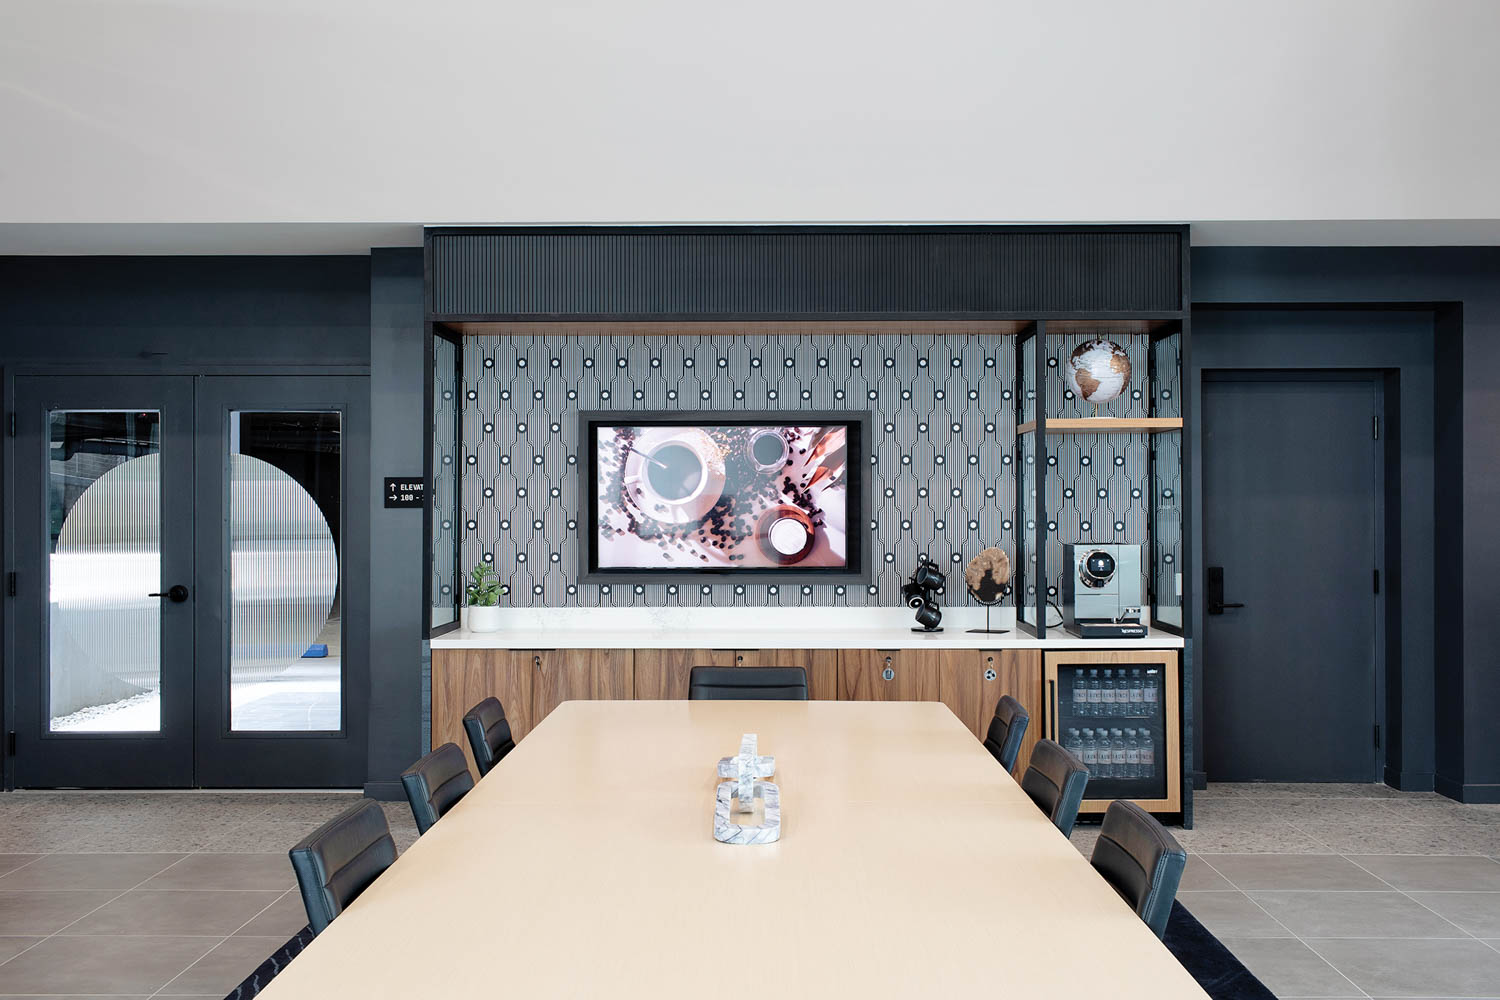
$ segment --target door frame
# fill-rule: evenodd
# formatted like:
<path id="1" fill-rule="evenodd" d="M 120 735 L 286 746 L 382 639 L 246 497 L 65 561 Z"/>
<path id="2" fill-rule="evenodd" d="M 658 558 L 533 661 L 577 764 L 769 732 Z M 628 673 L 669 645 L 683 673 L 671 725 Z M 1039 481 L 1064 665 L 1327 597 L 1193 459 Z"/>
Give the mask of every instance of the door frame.
<path id="1" fill-rule="evenodd" d="M 8 781 L 14 781 L 21 754 L 36 756 L 35 787 L 180 787 L 193 776 L 193 659 L 197 601 L 192 492 L 194 452 L 194 386 L 190 375 L 146 374 L 128 379 L 72 372 L 26 374 L 11 385 L 15 432 L 7 458 L 6 523 L 8 566 L 19 578 L 7 632 L 8 662 L 18 666 L 6 674 L 7 729 L 17 735 L 7 745 Z M 47 532 L 18 545 L 22 517 L 46 517 L 48 470 L 44 467 L 21 475 L 14 452 L 48 448 L 46 413 L 55 410 L 161 410 L 160 547 L 163 563 L 158 587 L 187 584 L 190 597 L 180 604 L 163 600 L 159 671 L 161 686 L 161 725 L 158 731 L 137 733 L 57 734 L 49 730 L 48 663 L 50 620 L 47 592 L 50 581 Z M 18 624 L 24 613 L 37 630 L 23 649 Z M 74 782 L 68 772 L 85 766 L 102 781 Z M 185 535 L 171 532 L 173 523 L 190 525 Z M 26 500 L 21 488 L 34 487 L 37 493 Z M 86 748 L 87 764 L 73 759 Z"/>
<path id="2" fill-rule="evenodd" d="M 1399 423 L 1399 369 L 1376 368 L 1304 367 L 1284 368 L 1260 367 L 1232 368 L 1201 368 L 1199 383 L 1199 440 L 1205 440 L 1208 427 L 1207 408 L 1201 398 L 1209 383 L 1262 382 L 1368 382 L 1373 389 L 1378 427 L 1374 459 L 1374 524 L 1373 551 L 1381 582 L 1375 596 L 1374 623 L 1374 724 L 1380 726 L 1380 740 L 1375 747 L 1372 783 L 1384 782 L 1392 733 L 1399 733 L 1398 705 L 1387 698 L 1388 658 L 1392 649 L 1399 651 L 1400 591 L 1392 601 L 1390 566 L 1400 566 Z M 1200 486 L 1199 493 L 1203 519 L 1198 537 L 1200 548 L 1195 574 L 1205 574 L 1208 563 L 1207 513 L 1208 505 L 1207 491 Z M 1194 597 L 1195 611 L 1207 631 L 1206 584 L 1199 578 Z M 1205 691 L 1214 666 L 1206 655 L 1206 635 L 1199 640 Z"/>
<path id="3" fill-rule="evenodd" d="M 60 356 L 7 364 L 0 360 L 0 466 L 0 497 L 4 500 L 0 519 L 0 556 L 5 574 L 14 569 L 17 550 L 15 506 L 16 439 L 8 436 L 10 416 L 15 412 L 17 379 L 35 376 L 88 376 L 107 370 L 111 376 L 239 376 L 273 378 L 293 376 L 354 377 L 369 385 L 369 363 L 300 363 L 268 364 L 233 361 L 177 363 L 161 358 L 95 358 L 63 361 Z M 370 506 L 374 490 L 370 477 L 368 434 L 370 415 L 367 391 L 361 392 L 350 412 L 358 416 L 366 434 L 363 445 L 349 453 L 346 470 L 346 534 L 350 539 L 350 551 L 343 570 L 351 580 L 359 573 L 361 593 L 368 596 Z M 0 737 L 15 731 L 17 658 L 16 633 L 20 601 L 7 597 L 4 575 L 0 574 L 0 683 Z M 345 655 L 366 664 L 365 702 L 369 692 L 368 662 L 369 642 L 368 601 L 363 622 L 344 625 L 348 646 Z M 8 791 L 16 788 L 16 758 L 6 738 L 0 738 L 0 788 Z M 364 708 L 362 722 L 368 728 L 368 707 Z"/>
<path id="4" fill-rule="evenodd" d="M 214 376 L 201 376 L 195 381 L 196 523 L 198 630 L 196 636 L 194 786 L 209 788 L 355 787 L 364 785 L 368 735 L 369 545 L 369 503 L 357 486 L 369 482 L 369 426 L 367 409 L 356 405 L 369 382 L 356 376 Z M 237 410 L 260 412 L 338 411 L 341 415 L 340 453 L 339 597 L 340 603 L 341 729 L 337 732 L 233 732 L 230 724 L 229 631 L 225 626 L 229 590 L 228 483 L 225 474 L 228 453 L 228 413 Z"/>

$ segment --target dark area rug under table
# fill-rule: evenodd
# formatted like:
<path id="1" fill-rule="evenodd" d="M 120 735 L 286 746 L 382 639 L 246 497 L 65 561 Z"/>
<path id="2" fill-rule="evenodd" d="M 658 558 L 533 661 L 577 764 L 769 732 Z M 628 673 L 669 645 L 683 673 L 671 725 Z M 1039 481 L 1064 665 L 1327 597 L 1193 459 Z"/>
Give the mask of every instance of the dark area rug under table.
<path id="1" fill-rule="evenodd" d="M 1213 1000 L 1275 1000 L 1274 994 L 1268 989 L 1179 903 L 1174 902 L 1164 940 L 1166 946 Z M 248 1000 L 256 995 L 307 946 L 313 936 L 310 928 L 304 928 L 266 960 L 229 995 L 225 1000 Z"/>

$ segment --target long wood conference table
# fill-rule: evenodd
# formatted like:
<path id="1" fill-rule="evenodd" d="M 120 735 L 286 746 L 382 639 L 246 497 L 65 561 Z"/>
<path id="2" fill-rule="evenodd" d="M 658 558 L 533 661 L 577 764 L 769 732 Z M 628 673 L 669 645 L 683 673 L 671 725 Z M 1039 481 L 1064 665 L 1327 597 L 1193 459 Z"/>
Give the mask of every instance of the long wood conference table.
<path id="1" fill-rule="evenodd" d="M 561 706 L 321 934 L 262 994 L 268 1000 L 335 997 L 697 997 L 721 995 L 801 997 L 1056 997 L 1086 995 L 1157 1000 L 1206 996 L 1181 966 L 945 706 L 939 703 L 576 701 Z M 731 847 L 712 837 L 717 760 L 737 753 L 745 732 L 758 733 L 760 753 L 775 755 L 783 824 L 779 843 Z"/>

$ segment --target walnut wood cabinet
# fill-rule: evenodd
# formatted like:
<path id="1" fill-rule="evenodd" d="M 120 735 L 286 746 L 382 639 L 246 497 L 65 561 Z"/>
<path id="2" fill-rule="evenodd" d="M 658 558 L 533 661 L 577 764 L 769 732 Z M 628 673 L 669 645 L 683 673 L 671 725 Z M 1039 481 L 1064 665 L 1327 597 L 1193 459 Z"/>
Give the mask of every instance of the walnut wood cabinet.
<path id="1" fill-rule="evenodd" d="M 816 700 L 835 700 L 838 696 L 838 654 L 836 650 L 761 649 L 757 650 L 715 649 L 644 649 L 635 651 L 636 700 L 670 700 L 688 698 L 691 667 L 696 666 L 801 666 L 807 671 L 810 697 Z"/>
<path id="2" fill-rule="evenodd" d="M 687 698 L 692 666 L 801 666 L 807 669 L 811 698 L 825 700 L 942 701 L 982 740 L 1000 696 L 1010 693 L 1033 715 L 1016 767 L 1023 770 L 1043 727 L 1043 675 L 1041 650 L 869 649 L 865 650 L 729 649 L 438 649 L 433 651 L 431 732 L 433 746 L 452 741 L 469 751 L 460 719 L 475 703 L 492 695 L 501 699 L 518 742 L 563 701 L 582 699 L 640 699 L 671 700 Z"/>

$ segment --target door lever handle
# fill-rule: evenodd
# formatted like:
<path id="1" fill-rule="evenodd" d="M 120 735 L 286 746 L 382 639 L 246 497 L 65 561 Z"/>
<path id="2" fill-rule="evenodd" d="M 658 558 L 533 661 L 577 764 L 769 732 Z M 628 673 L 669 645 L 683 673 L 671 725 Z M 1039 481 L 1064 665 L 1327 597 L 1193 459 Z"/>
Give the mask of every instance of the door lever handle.
<path id="1" fill-rule="evenodd" d="M 146 595 L 152 597 L 165 597 L 175 603 L 180 603 L 184 602 L 188 599 L 189 593 L 188 588 L 183 585 L 179 584 L 171 586 L 166 592 L 156 592 Z"/>

